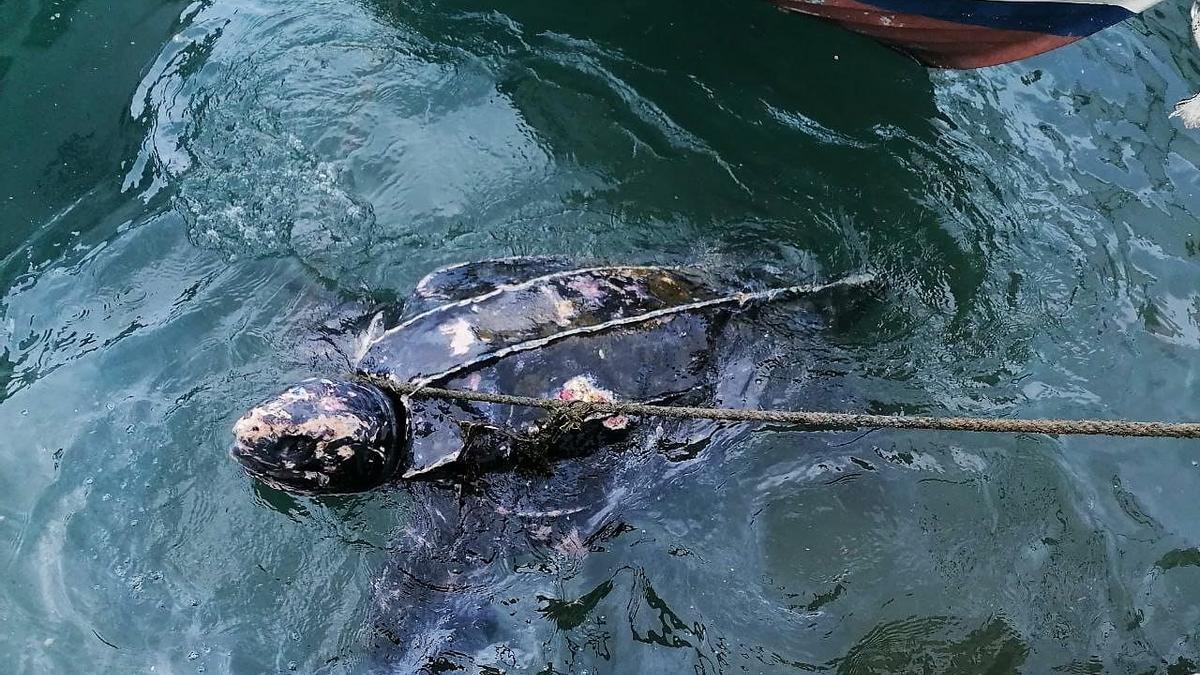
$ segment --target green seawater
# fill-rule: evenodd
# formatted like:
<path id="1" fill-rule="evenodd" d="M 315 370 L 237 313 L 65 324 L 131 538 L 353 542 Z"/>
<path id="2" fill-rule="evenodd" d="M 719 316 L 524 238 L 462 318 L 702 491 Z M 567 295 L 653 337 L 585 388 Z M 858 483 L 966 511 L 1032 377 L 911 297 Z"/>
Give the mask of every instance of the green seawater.
<path id="1" fill-rule="evenodd" d="M 403 298 L 416 280 L 441 264 L 504 255 L 552 253 L 623 262 L 755 265 L 817 280 L 873 268 L 889 280 L 878 307 L 837 332 L 845 372 L 871 411 L 1200 420 L 1200 144 L 1166 113 L 1200 81 L 1200 66 L 1180 0 L 1049 56 L 976 72 L 932 72 L 866 40 L 755 1 L 580 2 L 377 0 L 6 0 L 0 6 L 0 665 L 2 673 L 387 672 L 371 651 L 375 585 L 412 507 L 401 489 L 334 501 L 287 498 L 251 484 L 226 456 L 229 426 L 244 408 L 287 381 L 345 369 L 344 316 Z M 767 428 L 660 482 L 620 514 L 630 528 L 567 573 L 514 568 L 496 597 L 513 609 L 487 672 L 1194 673 L 1200 664 L 1200 443 L 1179 441 L 875 432 L 854 445 L 800 448 L 796 435 Z M 568 601 L 567 610 L 546 612 L 547 597 Z"/>

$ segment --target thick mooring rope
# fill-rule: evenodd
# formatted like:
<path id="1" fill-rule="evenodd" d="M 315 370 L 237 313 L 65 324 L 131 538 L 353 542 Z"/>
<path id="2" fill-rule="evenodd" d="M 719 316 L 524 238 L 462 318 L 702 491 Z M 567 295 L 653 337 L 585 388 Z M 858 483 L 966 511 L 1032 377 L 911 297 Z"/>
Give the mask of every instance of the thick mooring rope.
<path id="1" fill-rule="evenodd" d="M 360 374 L 363 379 L 402 396 L 466 401 L 538 408 L 567 414 L 576 420 L 619 415 L 629 416 L 776 424 L 811 429 L 832 429 L 843 430 L 885 428 L 1000 433 L 1022 433 L 1060 435 L 1095 435 L 1129 437 L 1178 438 L 1200 438 L 1200 424 L 1145 421 L 1035 419 L 944 417 L 823 412 L 690 407 L 617 402 L 599 403 L 518 396 L 503 394 L 422 386 L 415 384 L 400 384 L 383 377 Z"/>
<path id="2" fill-rule="evenodd" d="M 1170 438 L 1200 438 L 1200 423 L 1177 423 L 1150 421 L 1034 419 L 947 417 L 692 407 L 621 402 L 603 403 L 529 397 L 427 386 L 484 363 L 515 353 L 539 348 L 551 342 L 576 335 L 595 333 L 691 311 L 783 301 L 841 288 L 867 287 L 877 282 L 873 274 L 859 274 L 826 284 L 794 286 L 728 295 L 562 332 L 540 340 L 533 340 L 489 353 L 428 378 L 422 383 L 401 383 L 385 377 L 359 372 L 356 377 L 401 396 L 466 401 L 538 408 L 552 411 L 564 424 L 577 426 L 587 420 L 619 415 L 628 416 L 775 424 L 809 429 L 844 430 L 886 428 L 995 433 L 1015 433 Z"/>

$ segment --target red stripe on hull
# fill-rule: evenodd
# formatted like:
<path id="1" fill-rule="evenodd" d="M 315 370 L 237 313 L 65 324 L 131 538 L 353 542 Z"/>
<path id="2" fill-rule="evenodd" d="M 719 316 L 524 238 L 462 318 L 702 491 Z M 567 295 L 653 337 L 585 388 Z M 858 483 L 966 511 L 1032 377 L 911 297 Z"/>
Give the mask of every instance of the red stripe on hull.
<path id="1" fill-rule="evenodd" d="M 911 54 L 925 64 L 937 67 L 968 69 L 1001 64 L 1040 54 L 1074 42 L 1079 37 L 1051 35 L 1029 31 L 998 29 L 940 20 L 913 14 L 886 11 L 855 0 L 771 0 L 782 9 L 827 19 Z"/>

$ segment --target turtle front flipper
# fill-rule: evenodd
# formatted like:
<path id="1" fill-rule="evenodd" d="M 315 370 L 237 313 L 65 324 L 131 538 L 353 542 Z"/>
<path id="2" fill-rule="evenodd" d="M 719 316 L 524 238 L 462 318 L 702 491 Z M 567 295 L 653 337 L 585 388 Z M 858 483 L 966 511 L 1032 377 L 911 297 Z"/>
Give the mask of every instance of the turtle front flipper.
<path id="1" fill-rule="evenodd" d="M 410 439 L 406 467 L 402 476 L 407 479 L 440 475 L 439 469 L 453 463 L 457 471 L 484 472 L 509 465 L 524 449 L 527 439 L 480 420 L 467 408 L 453 401 L 414 398 L 406 402 Z"/>

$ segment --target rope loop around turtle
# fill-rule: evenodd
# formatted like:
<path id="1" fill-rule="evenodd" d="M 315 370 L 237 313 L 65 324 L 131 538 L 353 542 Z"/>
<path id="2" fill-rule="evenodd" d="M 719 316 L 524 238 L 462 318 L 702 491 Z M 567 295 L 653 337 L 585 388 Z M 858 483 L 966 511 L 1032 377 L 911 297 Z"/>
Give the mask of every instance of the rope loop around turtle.
<path id="1" fill-rule="evenodd" d="M 589 421 L 605 416 L 604 411 L 598 409 L 594 403 L 580 400 L 564 401 L 564 405 L 558 407 L 552 410 L 550 419 L 541 425 L 556 432 L 566 432 L 575 431 L 581 428 Z"/>
<path id="2" fill-rule="evenodd" d="M 990 417 L 954 417 L 891 415 L 810 411 L 772 410 L 656 405 L 627 402 L 600 402 L 566 401 L 555 398 L 539 398 L 496 393 L 434 387 L 397 382 L 377 375 L 359 374 L 360 378 L 399 396 L 405 396 L 531 407 L 551 411 L 556 419 L 579 425 L 597 417 L 621 415 L 641 417 L 724 421 L 742 423 L 767 423 L 805 430 L 846 430 L 883 428 L 991 433 L 1025 433 L 1032 434 L 1200 439 L 1200 423 L 1110 420 L 1021 419 Z"/>

